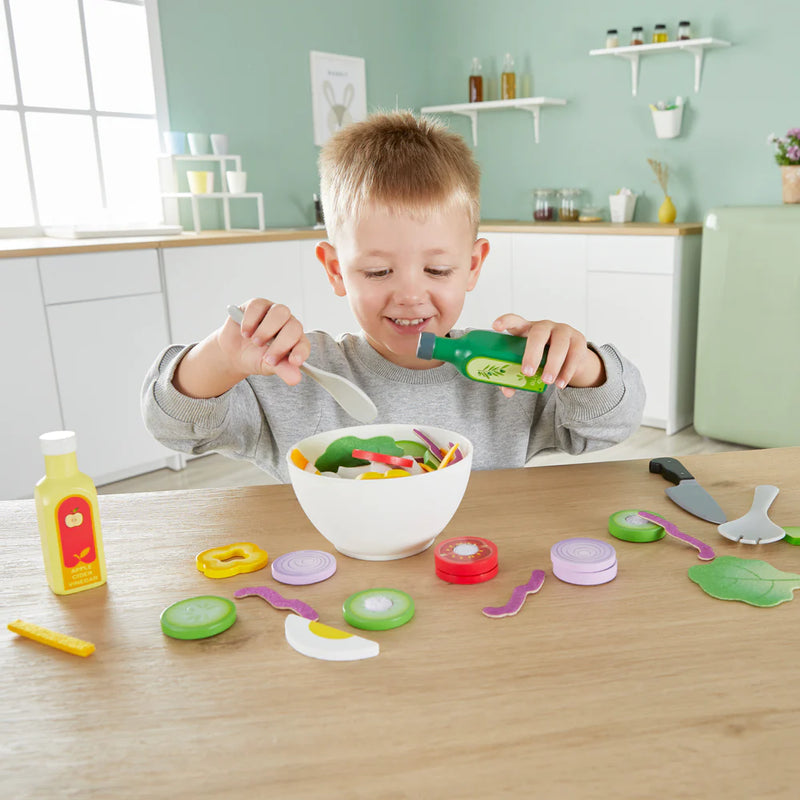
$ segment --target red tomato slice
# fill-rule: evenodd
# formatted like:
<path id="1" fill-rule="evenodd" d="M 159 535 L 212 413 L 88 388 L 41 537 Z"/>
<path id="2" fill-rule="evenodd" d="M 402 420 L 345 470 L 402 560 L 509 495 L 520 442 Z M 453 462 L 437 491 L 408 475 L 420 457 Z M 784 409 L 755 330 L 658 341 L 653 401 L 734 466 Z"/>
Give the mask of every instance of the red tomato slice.
<path id="1" fill-rule="evenodd" d="M 352 456 L 355 458 L 365 459 L 373 462 L 386 464 L 392 466 L 409 468 L 413 466 L 414 462 L 413 458 L 394 456 L 357 449 L 353 449 Z"/>

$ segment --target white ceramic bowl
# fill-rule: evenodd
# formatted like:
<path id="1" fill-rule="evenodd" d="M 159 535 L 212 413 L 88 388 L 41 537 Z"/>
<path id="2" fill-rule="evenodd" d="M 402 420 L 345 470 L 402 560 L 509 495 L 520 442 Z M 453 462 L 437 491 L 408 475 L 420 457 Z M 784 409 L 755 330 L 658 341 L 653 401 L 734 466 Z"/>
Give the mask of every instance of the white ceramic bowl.
<path id="1" fill-rule="evenodd" d="M 459 433 L 427 425 L 405 424 L 375 424 L 332 430 L 309 437 L 293 445 L 313 463 L 333 440 L 350 435 L 367 438 L 385 434 L 397 440 L 419 440 L 412 428 L 417 428 L 443 448 L 456 441 L 464 457 L 459 461 L 435 472 L 405 477 L 375 480 L 362 480 L 328 477 L 299 469 L 287 453 L 287 463 L 292 485 L 299 502 L 312 524 L 343 555 L 366 560 L 392 560 L 414 555 L 429 547 L 455 514 L 468 484 L 473 454 L 472 442 Z"/>

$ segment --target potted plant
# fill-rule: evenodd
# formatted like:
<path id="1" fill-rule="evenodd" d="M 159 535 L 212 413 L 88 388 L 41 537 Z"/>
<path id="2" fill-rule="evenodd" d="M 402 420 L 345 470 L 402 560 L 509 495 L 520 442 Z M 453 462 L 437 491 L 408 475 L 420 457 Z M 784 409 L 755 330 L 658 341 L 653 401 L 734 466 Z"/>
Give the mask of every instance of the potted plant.
<path id="1" fill-rule="evenodd" d="M 791 128 L 784 138 L 779 138 L 773 132 L 768 138 L 768 143 L 776 145 L 775 160 L 780 167 L 782 175 L 782 194 L 784 203 L 800 203 L 800 128 Z"/>

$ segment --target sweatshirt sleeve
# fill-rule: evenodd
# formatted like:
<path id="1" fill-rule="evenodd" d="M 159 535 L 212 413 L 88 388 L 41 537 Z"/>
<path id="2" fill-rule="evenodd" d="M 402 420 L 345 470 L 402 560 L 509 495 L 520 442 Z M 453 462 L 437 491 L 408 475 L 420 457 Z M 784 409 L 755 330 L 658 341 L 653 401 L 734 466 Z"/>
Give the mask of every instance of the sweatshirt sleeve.
<path id="1" fill-rule="evenodd" d="M 578 454 L 610 447 L 623 441 L 636 431 L 641 423 L 645 397 L 645 390 L 639 370 L 612 346 L 607 344 L 599 347 L 590 345 L 604 363 L 606 379 L 603 385 L 589 388 L 567 387 L 561 391 L 548 389 L 549 397 L 535 423 L 529 446 L 528 459 L 545 449 L 556 448 L 572 454 Z"/>
<path id="2" fill-rule="evenodd" d="M 263 413 L 248 382 L 242 381 L 221 396 L 207 399 L 192 398 L 182 394 L 174 387 L 172 380 L 175 370 L 192 346 L 171 346 L 161 353 L 146 375 L 142 389 L 141 407 L 145 426 L 154 437 L 168 448 L 190 454 L 200 454 L 215 451 L 236 459 L 253 459 L 260 442 L 262 447 L 269 442 Z"/>

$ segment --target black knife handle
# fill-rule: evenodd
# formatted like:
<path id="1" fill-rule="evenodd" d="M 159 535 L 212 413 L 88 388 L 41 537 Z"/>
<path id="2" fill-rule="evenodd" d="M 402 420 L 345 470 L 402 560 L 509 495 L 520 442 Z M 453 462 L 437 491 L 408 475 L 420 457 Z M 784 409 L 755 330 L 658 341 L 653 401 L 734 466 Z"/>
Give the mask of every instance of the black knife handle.
<path id="1" fill-rule="evenodd" d="M 692 480 L 694 476 L 675 458 L 667 457 L 652 459 L 649 463 L 649 472 L 661 474 L 663 478 L 675 484 L 679 484 L 683 480 Z"/>

